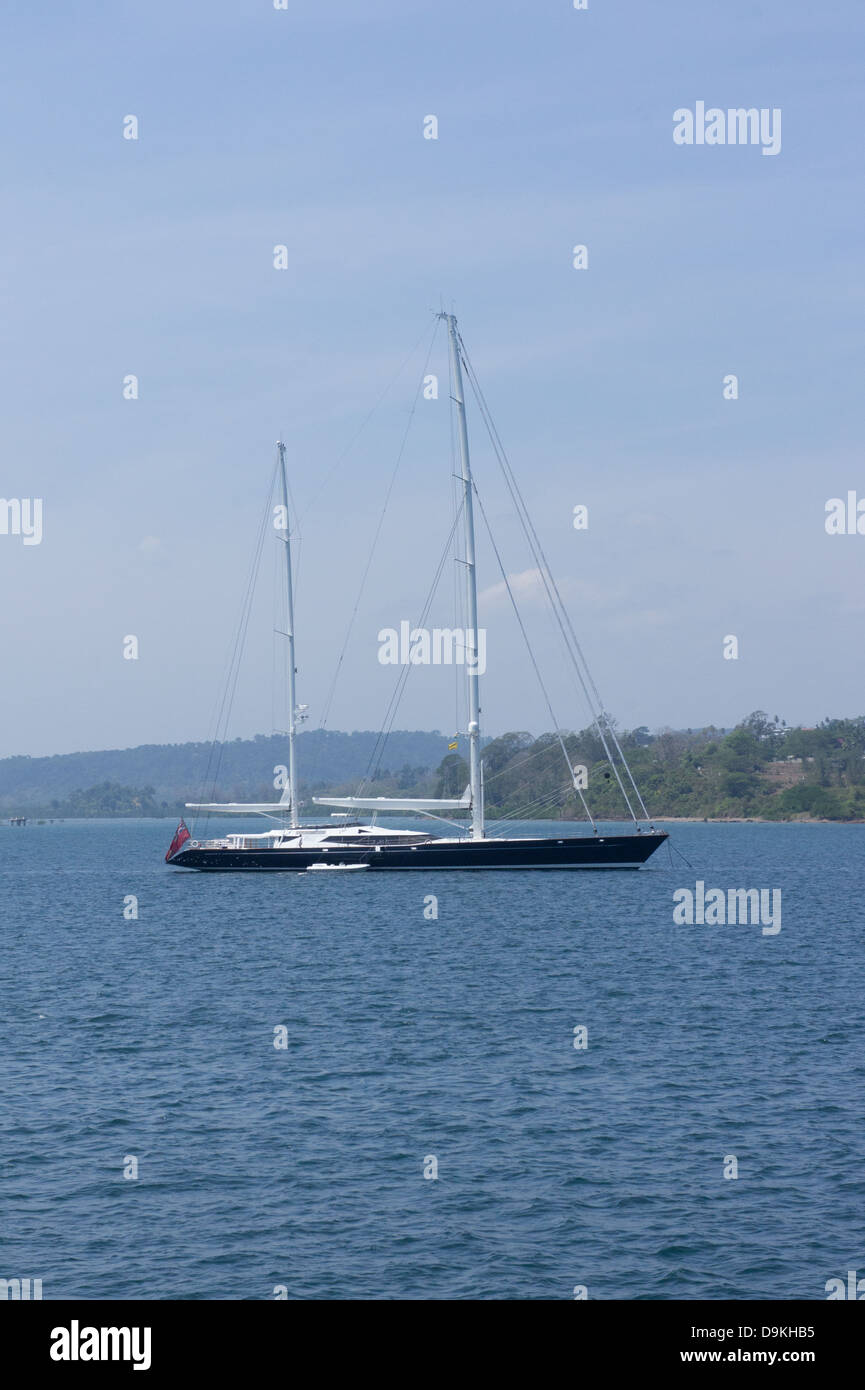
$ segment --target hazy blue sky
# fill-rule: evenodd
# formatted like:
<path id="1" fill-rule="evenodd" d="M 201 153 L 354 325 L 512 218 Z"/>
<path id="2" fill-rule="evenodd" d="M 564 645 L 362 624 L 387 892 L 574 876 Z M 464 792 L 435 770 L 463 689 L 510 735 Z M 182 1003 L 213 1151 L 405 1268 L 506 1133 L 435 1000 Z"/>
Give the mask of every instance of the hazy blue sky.
<path id="1" fill-rule="evenodd" d="M 580 13 L 569 0 L 290 0 L 287 12 L 267 0 L 89 0 L 85 7 L 7 0 L 2 23 L 2 497 L 44 499 L 43 543 L 0 534 L 0 754 L 55 752 L 208 736 L 280 432 L 286 437 L 303 538 L 298 592 L 299 694 L 317 724 L 442 296 L 453 307 L 607 705 L 623 724 L 729 725 L 757 706 L 797 723 L 862 712 L 865 537 L 825 534 L 825 501 L 865 487 L 863 460 L 862 4 L 594 0 Z M 377 630 L 417 616 L 451 520 L 450 438 L 446 393 L 419 406 L 329 722 L 332 728 L 378 728 L 394 674 L 377 663 Z M 548 725 L 506 606 L 493 595 L 481 607 L 489 638 L 484 721 L 489 732 Z M 675 146 L 672 112 L 696 105 L 782 109 L 782 148 Z M 269 544 L 231 734 L 272 730 L 272 540 Z M 470 422 L 477 480 L 512 573 L 529 569 L 476 417 Z M 421 668 L 411 678 L 398 726 L 453 729 L 452 682 Z M 541 608 L 533 626 L 561 724 L 579 728 L 587 715 L 572 695 Z M 347 448 L 396 369 L 421 344 L 349 452 Z M 451 620 L 449 574 L 432 621 Z M 499 579 L 481 543 L 481 589 Z M 589 270 L 571 268 L 573 244 L 589 246 Z M 589 531 L 571 527 L 574 504 L 589 505 Z M 140 400 L 122 399 L 125 374 L 140 377 Z M 140 660 L 122 659 L 124 635 L 139 636 Z M 447 379 L 441 332 L 429 368 Z M 738 374 L 740 399 L 722 399 L 725 374 Z M 290 269 L 273 269 L 273 245 L 289 247 Z M 121 137 L 126 114 L 140 118 L 139 140 Z M 738 635 L 740 659 L 723 660 L 725 635 Z M 423 139 L 425 115 L 438 116 L 439 140 Z"/>

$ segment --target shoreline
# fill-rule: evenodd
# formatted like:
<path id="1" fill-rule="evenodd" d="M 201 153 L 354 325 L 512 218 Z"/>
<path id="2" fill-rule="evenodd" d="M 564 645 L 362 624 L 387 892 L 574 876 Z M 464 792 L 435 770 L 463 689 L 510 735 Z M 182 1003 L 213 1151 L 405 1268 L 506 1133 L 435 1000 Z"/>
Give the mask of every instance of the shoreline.
<path id="1" fill-rule="evenodd" d="M 821 818 L 804 815 L 799 815 L 790 818 L 744 817 L 665 816 L 653 818 L 653 823 L 696 823 L 719 824 L 819 824 L 860 825 L 865 824 L 864 819 L 839 819 Z"/>
<path id="2" fill-rule="evenodd" d="M 865 825 L 865 819 L 841 819 L 819 818 L 801 814 L 789 818 L 747 817 L 660 816 L 648 818 L 651 825 L 683 824 L 738 825 L 742 824 Z M 182 815 L 182 811 L 160 816 L 115 815 L 46 817 L 25 812 L 21 815 L 27 824 L 16 826 L 13 819 L 7 816 L 0 817 L 0 829 L 13 828 L 22 829 L 52 824 L 127 821 L 149 822 L 154 821 L 176 822 Z M 598 824 L 627 826 L 633 822 L 623 818 L 595 817 Z M 562 820 L 538 820 L 540 824 L 586 825 L 586 820 L 566 819 Z M 492 824 L 505 824 L 503 820 L 492 816 L 487 819 Z M 512 822 L 512 824 L 531 825 L 534 818 Z M 405 816 L 395 816 L 394 819 L 405 819 Z"/>

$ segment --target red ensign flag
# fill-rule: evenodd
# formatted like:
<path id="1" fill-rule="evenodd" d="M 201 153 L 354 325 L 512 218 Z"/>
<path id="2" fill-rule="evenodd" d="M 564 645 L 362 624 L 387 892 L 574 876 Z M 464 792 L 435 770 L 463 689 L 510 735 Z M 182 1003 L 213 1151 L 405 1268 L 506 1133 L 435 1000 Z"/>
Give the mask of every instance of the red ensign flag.
<path id="1" fill-rule="evenodd" d="M 165 857 L 166 862 L 170 861 L 173 856 L 182 848 L 186 841 L 190 839 L 190 833 L 183 820 L 181 819 L 174 837 L 168 850 Z"/>

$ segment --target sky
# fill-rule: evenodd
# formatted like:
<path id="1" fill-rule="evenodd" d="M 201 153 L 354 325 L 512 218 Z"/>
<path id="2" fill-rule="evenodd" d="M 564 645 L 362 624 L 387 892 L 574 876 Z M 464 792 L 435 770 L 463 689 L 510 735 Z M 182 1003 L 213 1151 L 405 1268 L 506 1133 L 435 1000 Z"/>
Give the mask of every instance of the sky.
<path id="1" fill-rule="evenodd" d="M 211 737 L 280 437 L 285 439 L 296 513 L 298 696 L 318 726 L 355 603 L 358 607 L 327 722 L 335 730 L 379 728 L 397 673 L 379 662 L 379 631 L 419 615 L 452 523 L 453 466 L 445 336 L 434 312 L 452 309 L 607 708 L 623 726 L 728 727 L 756 708 L 798 724 L 862 713 L 865 535 L 827 535 L 826 502 L 865 492 L 863 460 L 862 48 L 865 14 L 859 4 L 593 0 L 579 12 L 570 0 L 340 0 L 275 8 L 273 0 L 91 0 L 83 7 L 6 0 L 0 58 L 2 463 L 0 498 L 42 500 L 42 541 L 0 533 L 0 757 Z M 562 727 L 586 724 L 480 419 L 468 400 L 474 474 Z M 479 519 L 480 621 L 488 636 L 482 729 L 543 731 L 551 725 Z M 278 542 L 268 533 L 230 723 L 230 738 L 285 728 L 277 626 Z M 704 107 L 781 110 L 781 146 L 674 143 L 674 111 Z M 395 724 L 452 733 L 462 720 L 451 670 L 414 669 Z M 429 623 L 452 625 L 455 560 L 448 560 Z M 365 583 L 360 587 L 398 456 L 399 468 Z M 440 377 L 439 399 L 417 398 L 424 373 Z M 574 506 L 588 507 L 588 528 L 573 529 Z M 123 398 L 128 375 L 138 377 L 138 399 Z M 587 268 L 573 267 L 575 245 L 587 247 Z M 123 138 L 128 115 L 138 118 L 138 139 Z M 138 659 L 123 657 L 127 636 L 138 638 Z"/>

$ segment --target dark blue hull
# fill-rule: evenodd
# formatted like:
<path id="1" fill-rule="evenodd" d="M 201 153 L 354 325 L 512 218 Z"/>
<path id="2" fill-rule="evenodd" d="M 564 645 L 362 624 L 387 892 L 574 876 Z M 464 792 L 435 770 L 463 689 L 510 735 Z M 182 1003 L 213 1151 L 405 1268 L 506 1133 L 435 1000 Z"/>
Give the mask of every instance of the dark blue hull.
<path id="1" fill-rule="evenodd" d="M 171 866 L 204 871 L 303 871 L 315 864 L 366 864 L 371 871 L 400 870 L 638 869 L 667 838 L 667 833 L 654 831 L 624 835 L 554 838 L 494 839 L 450 841 L 431 841 L 422 845 L 318 849 L 213 849 L 185 847 L 169 861 Z"/>

